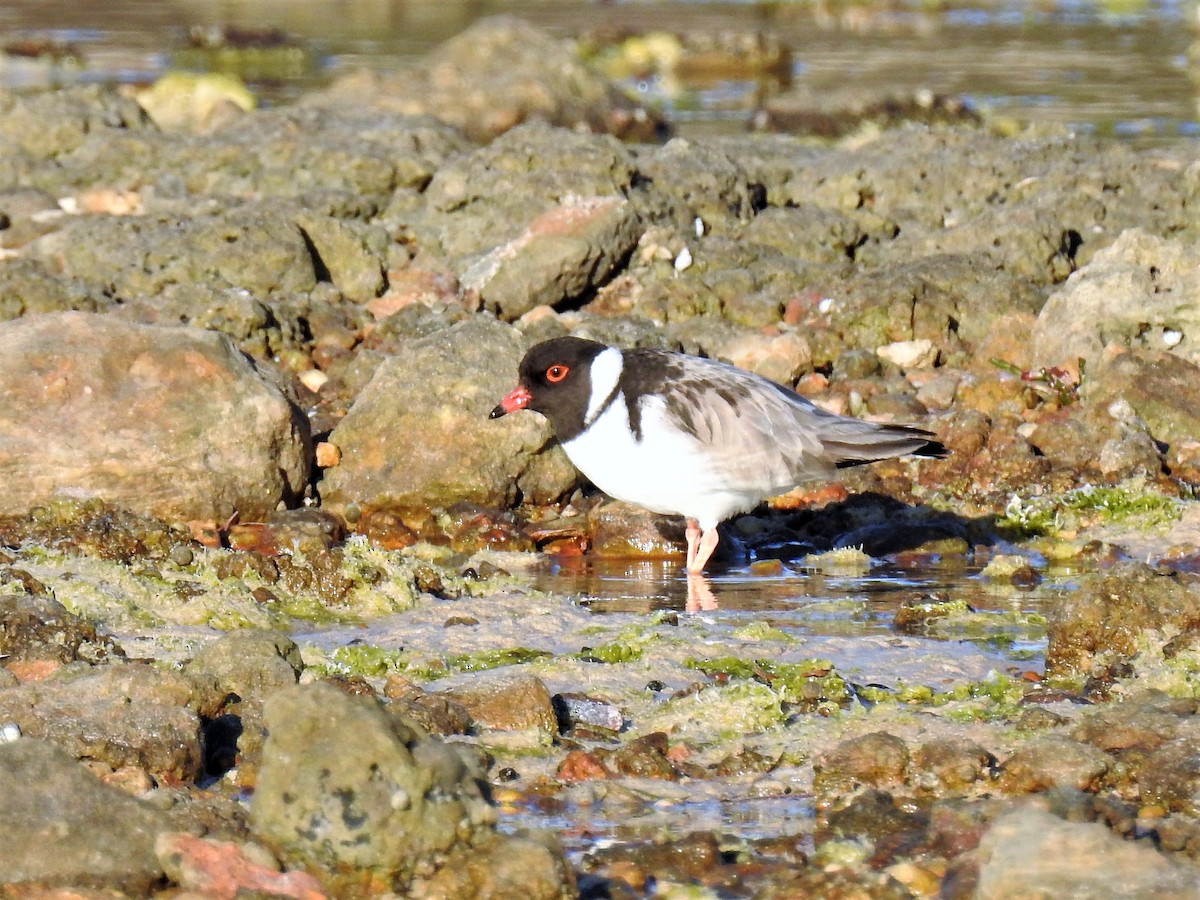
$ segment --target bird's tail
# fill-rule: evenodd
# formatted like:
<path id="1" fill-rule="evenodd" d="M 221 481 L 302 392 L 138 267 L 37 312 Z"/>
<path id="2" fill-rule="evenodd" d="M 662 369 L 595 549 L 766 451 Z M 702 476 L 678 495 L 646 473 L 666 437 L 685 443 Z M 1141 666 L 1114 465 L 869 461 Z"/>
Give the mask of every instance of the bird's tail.
<path id="1" fill-rule="evenodd" d="M 914 426 L 878 424 L 859 420 L 840 420 L 836 425 L 825 430 L 821 437 L 823 446 L 838 468 L 846 468 L 901 456 L 910 455 L 927 458 L 944 458 L 950 453 L 932 432 Z"/>

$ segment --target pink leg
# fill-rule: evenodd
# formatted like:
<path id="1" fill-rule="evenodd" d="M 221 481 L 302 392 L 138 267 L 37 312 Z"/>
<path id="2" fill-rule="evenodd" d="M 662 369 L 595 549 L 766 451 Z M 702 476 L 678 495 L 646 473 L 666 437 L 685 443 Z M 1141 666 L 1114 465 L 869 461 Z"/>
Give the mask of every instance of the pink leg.
<path id="1" fill-rule="evenodd" d="M 697 574 L 701 572 L 718 544 L 719 536 L 716 526 L 704 530 L 701 536 L 697 552 L 694 559 L 690 560 L 687 567 L 688 573 Z"/>
<path id="2" fill-rule="evenodd" d="M 693 571 L 693 565 L 696 555 L 698 543 L 701 536 L 701 530 L 697 520 L 689 518 L 686 523 L 686 529 L 685 533 L 687 542 L 687 548 L 686 567 L 689 572 Z"/>

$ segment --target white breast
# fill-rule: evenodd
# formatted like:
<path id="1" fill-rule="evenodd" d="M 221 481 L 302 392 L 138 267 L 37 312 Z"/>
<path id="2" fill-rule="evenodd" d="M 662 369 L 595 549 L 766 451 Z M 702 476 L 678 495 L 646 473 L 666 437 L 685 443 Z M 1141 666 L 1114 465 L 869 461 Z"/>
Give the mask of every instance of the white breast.
<path id="1" fill-rule="evenodd" d="M 641 441 L 637 440 L 630 428 L 626 403 L 623 394 L 617 394 L 613 400 L 582 434 L 562 445 L 576 467 L 594 484 L 608 495 L 663 514 L 680 514 L 698 520 L 702 527 L 710 527 L 736 513 L 750 509 L 766 496 L 760 491 L 731 487 L 712 457 L 694 437 L 678 428 L 665 417 L 661 399 L 645 398 L 641 410 Z"/>

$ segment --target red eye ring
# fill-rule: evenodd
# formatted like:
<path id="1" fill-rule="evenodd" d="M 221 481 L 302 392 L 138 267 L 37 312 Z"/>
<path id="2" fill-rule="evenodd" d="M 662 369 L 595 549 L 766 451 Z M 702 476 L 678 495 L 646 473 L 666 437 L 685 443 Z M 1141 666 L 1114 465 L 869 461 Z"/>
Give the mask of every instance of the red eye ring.
<path id="1" fill-rule="evenodd" d="M 564 380 L 570 370 L 568 366 L 556 364 L 549 367 L 546 371 L 546 380 L 552 383 L 558 383 Z"/>

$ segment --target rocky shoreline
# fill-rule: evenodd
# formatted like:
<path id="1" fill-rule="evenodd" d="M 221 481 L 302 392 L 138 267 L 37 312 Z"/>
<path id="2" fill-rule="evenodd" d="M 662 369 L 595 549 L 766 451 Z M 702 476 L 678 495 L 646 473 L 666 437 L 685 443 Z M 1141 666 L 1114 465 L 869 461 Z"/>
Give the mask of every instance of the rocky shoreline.
<path id="1" fill-rule="evenodd" d="M 571 46 L 512 19 L 482 21 L 405 74 L 348 77 L 292 106 L 268 110 L 83 87 L 0 97 L 0 474 L 0 797 L 0 880 L 11 897 L 70 887 L 79 896 L 427 896 L 431 897 L 690 896 L 1197 896 L 1199 880 L 1200 537 L 1194 497 L 1200 481 L 1200 156 L 1193 145 L 1142 151 L 1050 133 L 999 134 L 983 123 L 860 128 L 834 144 L 783 134 L 664 141 L 666 125 L 586 67 Z M 923 424 L 954 451 L 945 462 L 891 461 L 778 499 L 728 528 L 753 577 L 890 563 L 957 567 L 994 596 L 1046 591 L 1046 615 L 1013 612 L 1005 640 L 1045 642 L 1045 669 L 962 644 L 983 616 L 969 598 L 912 594 L 896 609 L 878 674 L 856 662 L 854 639 L 797 639 L 782 629 L 665 612 L 595 618 L 580 602 L 530 586 L 538 559 L 681 559 L 679 524 L 608 502 L 585 487 L 537 415 L 486 419 L 533 341 L 569 333 L 626 346 L 660 346 L 724 359 L 793 387 L 836 412 Z M 604 815 L 670 809 L 660 839 L 593 847 L 503 825 L 511 812 L 590 807 Z M 809 826 L 763 838 L 686 827 L 687 805 L 697 799 L 807 803 Z"/>

